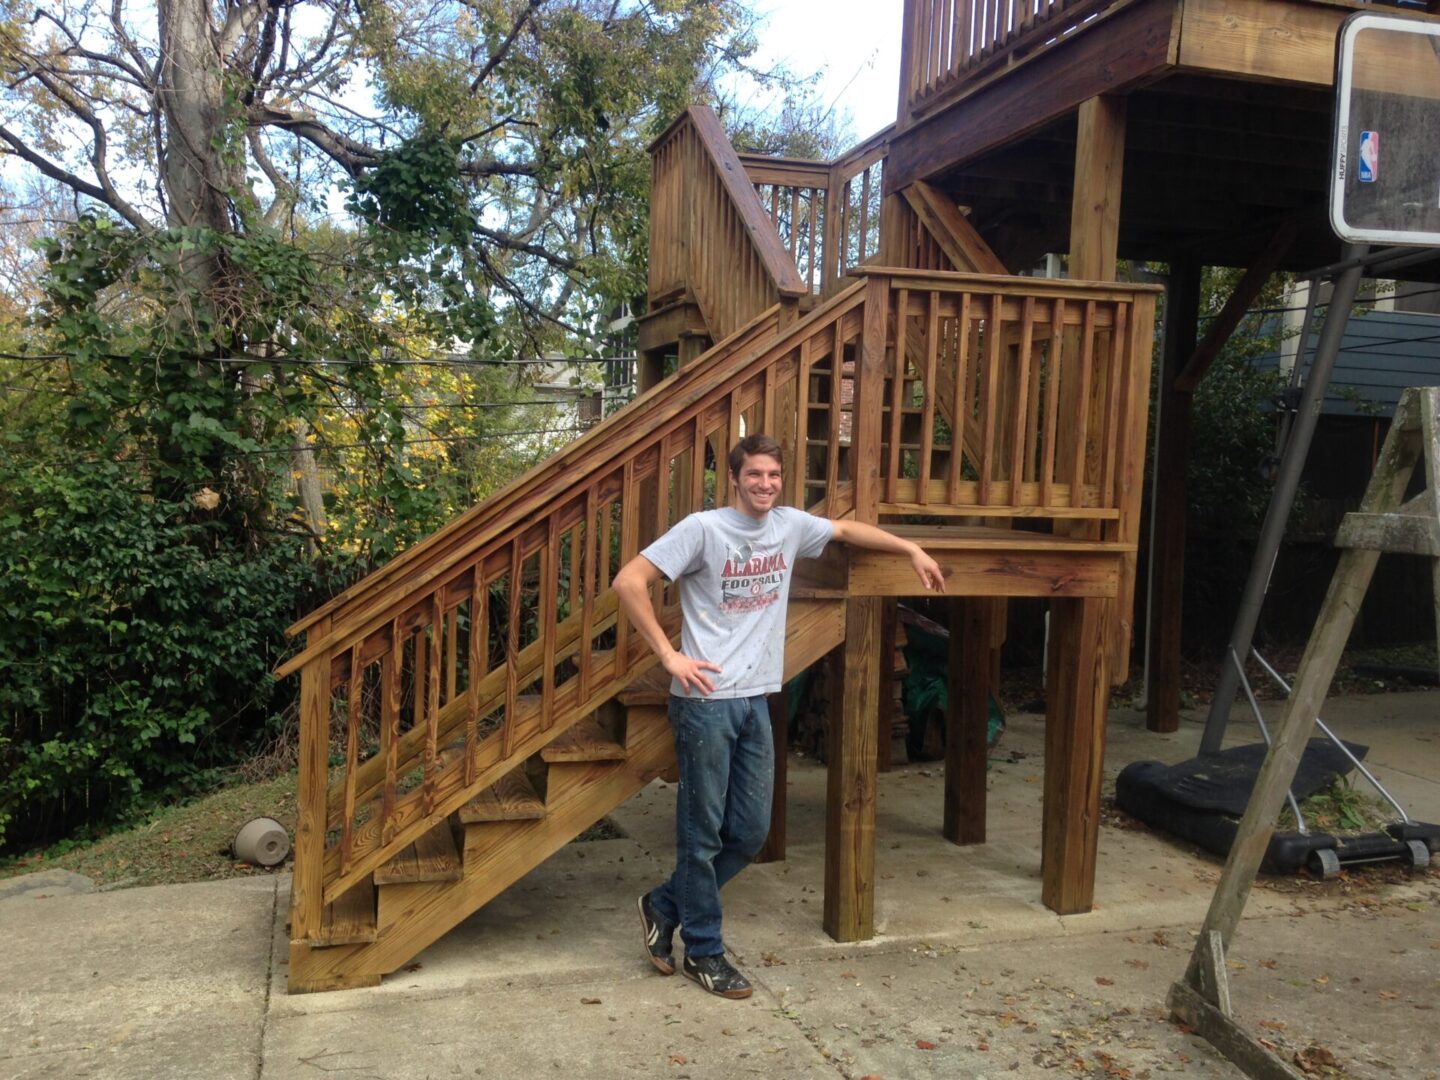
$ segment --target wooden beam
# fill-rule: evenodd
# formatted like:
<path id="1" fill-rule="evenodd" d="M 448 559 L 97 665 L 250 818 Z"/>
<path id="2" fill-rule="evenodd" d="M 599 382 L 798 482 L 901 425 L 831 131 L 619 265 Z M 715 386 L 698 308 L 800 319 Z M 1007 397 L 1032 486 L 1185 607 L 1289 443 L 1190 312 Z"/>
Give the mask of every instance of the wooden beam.
<path id="1" fill-rule="evenodd" d="M 1184 0 L 1178 61 L 1181 67 L 1240 78 L 1327 87 L 1333 85 L 1336 39 L 1341 23 L 1355 9 L 1349 6 L 1287 0 Z"/>
<path id="2" fill-rule="evenodd" d="M 1176 389 L 1188 393 L 1193 393 L 1261 290 L 1289 251 L 1299 231 L 1299 221 L 1290 217 L 1278 229 L 1265 248 L 1247 270 L 1219 314 L 1211 321 L 1204 338 L 1174 380 Z"/>
<path id="3" fill-rule="evenodd" d="M 999 543 L 989 550 L 963 551 L 931 550 L 945 578 L 947 593 L 957 596 L 978 597 L 1034 597 L 1043 598 L 1093 596 L 1112 598 L 1118 596 L 1121 550 L 1028 552 Z M 920 589 L 908 558 L 890 553 L 860 550 L 853 552 L 848 590 L 849 596 L 914 596 Z"/>
<path id="4" fill-rule="evenodd" d="M 1115 278 L 1125 143 L 1126 104 L 1123 98 L 1102 95 L 1084 102 L 1079 109 L 1072 205 L 1068 276 L 1073 279 L 1112 282 Z"/>
<path id="5" fill-rule="evenodd" d="M 1178 388 L 1176 375 L 1183 359 L 1192 354 L 1198 322 L 1200 267 L 1192 262 L 1173 261 L 1170 268 L 1158 410 L 1154 495 L 1151 510 L 1152 536 L 1148 563 L 1150 580 L 1147 633 L 1149 642 L 1147 729 L 1157 732 L 1175 732 L 1179 726 L 1179 717 L 1184 573 L 1188 502 L 1186 472 L 1190 451 L 1193 395 Z"/>
<path id="6" fill-rule="evenodd" d="M 942 835 L 959 846 L 986 841 L 986 792 L 991 654 L 992 612 L 1004 602 L 967 597 L 950 601 L 950 620 L 944 801 Z"/>
<path id="7" fill-rule="evenodd" d="M 832 724 L 828 735 L 824 915 L 824 930 L 837 941 L 866 940 L 874 935 L 874 838 L 877 782 L 875 742 L 879 684 L 880 600 L 874 597 L 847 600 L 844 671 L 839 724 Z"/>
<path id="8" fill-rule="evenodd" d="M 918 179 L 930 180 L 1024 136 L 1072 112 L 1078 104 L 1097 95 L 1117 93 L 1165 71 L 1172 62 L 1179 29 L 1178 3 L 1144 3 L 1129 6 L 1105 22 L 1103 32 L 1080 31 L 1072 40 L 904 131 L 892 140 L 885 176 L 885 192 L 898 192 Z"/>
<path id="9" fill-rule="evenodd" d="M 1103 767 L 1106 715 L 1109 694 L 1107 624 L 1112 605 L 1097 599 L 1066 600 L 1052 602 L 1047 692 L 1042 839 L 1042 903 L 1061 915 L 1087 912 L 1092 908 Z"/>
<path id="10" fill-rule="evenodd" d="M 902 193 L 921 223 L 937 242 L 953 266 L 959 271 L 1003 275 L 1009 271 L 949 197 L 925 181 L 917 181 L 904 189 Z"/>

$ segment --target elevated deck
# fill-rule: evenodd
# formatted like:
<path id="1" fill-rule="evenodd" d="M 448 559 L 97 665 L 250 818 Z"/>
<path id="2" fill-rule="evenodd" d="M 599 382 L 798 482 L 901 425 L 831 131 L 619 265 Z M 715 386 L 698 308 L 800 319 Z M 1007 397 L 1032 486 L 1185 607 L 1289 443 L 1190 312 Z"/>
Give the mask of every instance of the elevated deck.
<path id="1" fill-rule="evenodd" d="M 1172 261 L 1181 253 L 1205 265 L 1250 266 L 1283 222 L 1297 227 L 1280 268 L 1301 271 L 1339 260 L 1340 244 L 1330 231 L 1325 213 L 1332 117 L 1335 38 L 1342 21 L 1356 10 L 1395 10 L 1353 0 L 1117 0 L 1111 3 L 1003 2 L 994 42 L 979 11 L 993 15 L 996 5 L 964 0 L 908 0 L 901 116 L 886 168 L 886 193 L 926 180 L 971 209 L 971 220 L 996 253 L 1012 268 L 1024 267 L 1048 251 L 1069 251 L 1081 106 L 1100 96 L 1124 99 L 1123 168 L 1115 244 L 1120 259 Z M 1432 263 L 1406 273 L 1419 279 L 1436 278 L 1440 264 Z M 1400 13 L 1422 19 L 1438 18 L 1408 7 Z"/>

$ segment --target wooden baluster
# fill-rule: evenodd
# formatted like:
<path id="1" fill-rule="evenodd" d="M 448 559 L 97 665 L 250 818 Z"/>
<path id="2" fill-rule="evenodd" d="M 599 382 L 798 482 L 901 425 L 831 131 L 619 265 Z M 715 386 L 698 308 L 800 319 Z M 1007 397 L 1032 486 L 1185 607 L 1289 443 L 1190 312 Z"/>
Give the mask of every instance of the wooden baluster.
<path id="1" fill-rule="evenodd" d="M 391 649 L 381 658 L 382 704 L 381 751 L 385 765 L 381 810 L 381 844 L 388 844 L 395 833 L 394 815 L 396 802 L 398 759 L 401 713 L 405 642 L 398 618 L 390 623 Z"/>
<path id="2" fill-rule="evenodd" d="M 760 425 L 763 432 L 771 437 L 776 439 L 776 392 L 775 367 L 772 365 L 765 368 L 762 374 L 762 395 L 760 415 L 761 419 Z"/>
<path id="3" fill-rule="evenodd" d="M 727 441 L 722 450 L 727 456 L 729 451 L 741 437 L 741 420 L 742 414 L 740 402 L 740 392 L 738 387 L 730 393 L 728 400 Z M 727 462 L 724 471 L 728 477 L 729 471 Z M 727 480 L 727 504 L 730 497 Z"/>
<path id="4" fill-rule="evenodd" d="M 658 494 L 654 506 L 653 526 L 651 534 L 656 540 L 666 533 L 668 522 L 668 497 L 671 486 L 669 476 L 673 469 L 673 462 L 666 459 L 663 438 L 656 446 L 657 466 L 656 486 Z M 662 616 L 666 583 L 663 576 L 651 585 L 652 606 L 658 620 Z"/>
<path id="5" fill-rule="evenodd" d="M 808 203 L 808 255 L 806 281 L 808 291 L 814 292 L 817 284 L 817 274 L 818 204 L 819 206 L 820 189 L 811 188 Z"/>
<path id="6" fill-rule="evenodd" d="M 484 562 L 475 565 L 472 583 L 470 612 L 471 618 L 471 629 L 469 645 L 469 670 L 467 690 L 467 713 L 465 739 L 465 782 L 467 787 L 474 782 L 477 765 L 480 682 L 488 672 L 489 654 L 489 629 L 488 588 L 484 580 Z"/>
<path id="7" fill-rule="evenodd" d="M 690 511 L 695 512 L 704 509 L 704 489 L 705 457 L 707 444 L 701 414 L 695 416 L 690 461 L 691 474 L 690 483 Z"/>
<path id="8" fill-rule="evenodd" d="M 584 548 L 583 563 L 583 604 L 581 622 L 580 666 L 578 698 L 581 703 L 588 701 L 591 691 L 593 643 L 594 611 L 601 590 L 596 587 L 596 539 L 597 498 L 596 485 L 593 480 L 585 493 Z M 608 550 L 604 555 L 608 563 Z"/>
<path id="9" fill-rule="evenodd" d="M 1056 442 L 1058 431 L 1058 409 L 1063 387 L 1068 379 L 1063 362 L 1063 333 L 1065 300 L 1057 296 L 1052 302 L 1052 309 L 1046 385 L 1046 403 L 1043 438 L 1043 463 L 1040 470 L 1041 492 L 1041 504 L 1047 508 L 1055 505 L 1055 484 Z"/>
<path id="10" fill-rule="evenodd" d="M 939 295 L 933 290 L 928 296 L 925 367 L 924 371 L 920 461 L 918 481 L 918 504 L 928 505 L 928 491 L 931 474 L 934 444 L 939 338 L 938 317 Z M 904 330 L 903 323 L 897 330 L 897 341 L 903 340 Z"/>
<path id="11" fill-rule="evenodd" d="M 363 714 L 363 668 L 361 662 L 362 638 L 352 646 L 349 661 L 349 687 L 347 705 L 346 753 L 344 781 L 344 799 L 340 846 L 341 874 L 349 869 L 352 856 L 356 795 L 356 774 L 358 762 L 358 732 Z"/>
<path id="12" fill-rule="evenodd" d="M 958 74 L 969 65 L 972 50 L 971 42 L 974 8 L 978 0 L 956 0 L 953 35 L 955 43 L 950 69 L 951 73 Z"/>
<path id="13" fill-rule="evenodd" d="M 518 723 L 519 671 L 518 663 L 520 616 L 523 600 L 522 592 L 523 564 L 521 548 L 521 535 L 517 534 L 511 543 L 511 557 L 509 570 L 506 651 L 505 710 L 503 723 L 502 756 L 508 759 L 512 752 Z"/>
<path id="14" fill-rule="evenodd" d="M 556 628 L 558 621 L 559 522 L 557 513 L 550 513 L 548 520 L 547 543 L 542 551 L 539 575 L 540 601 L 540 632 L 543 636 L 541 686 L 541 725 L 547 731 L 553 723 L 555 688 Z"/>
<path id="15" fill-rule="evenodd" d="M 1126 345 L 1128 341 L 1127 325 L 1129 310 L 1128 304 L 1117 301 L 1113 306 L 1113 326 L 1108 369 L 1110 373 L 1107 389 L 1107 403 L 1104 415 L 1104 453 L 1101 486 L 1101 495 L 1104 507 L 1115 508 L 1119 506 L 1119 493 L 1117 489 L 1117 452 L 1120 432 L 1125 420 L 1122 411 L 1122 392 L 1127 384 Z"/>
<path id="16" fill-rule="evenodd" d="M 871 191 L 871 168 L 866 168 L 862 174 L 862 187 L 859 228 L 858 263 L 863 263 L 869 256 L 869 215 Z"/>
<path id="17" fill-rule="evenodd" d="M 1090 412 L 1093 374 L 1095 320 L 1095 301 L 1086 301 L 1081 332 L 1078 391 L 1074 400 L 1077 414 L 1074 418 L 1075 426 L 1075 441 L 1072 448 L 1072 479 L 1071 506 L 1076 507 L 1083 506 L 1083 489 L 1086 478 L 1088 426 Z"/>
<path id="18" fill-rule="evenodd" d="M 446 615 L 445 630 L 446 679 L 443 689 L 443 701 L 447 703 L 453 700 L 456 692 L 458 665 L 458 606 L 451 608 Z"/>
<path id="19" fill-rule="evenodd" d="M 1032 360 L 1034 296 L 1026 296 L 1022 302 L 1020 341 L 1018 353 L 1013 407 L 1015 411 L 1013 438 L 1011 449 L 1011 506 L 1018 507 L 1023 505 L 1022 491 L 1027 459 L 1027 445 L 1034 412 L 1031 405 L 1032 385 L 1038 392 L 1038 375 L 1032 380 Z"/>
<path id="20" fill-rule="evenodd" d="M 796 262 L 798 271 L 800 234 L 799 222 L 800 218 L 800 189 L 792 186 L 791 191 L 790 224 L 790 241 L 789 248 L 792 259 Z"/>
<path id="21" fill-rule="evenodd" d="M 927 51 L 927 83 L 933 87 L 937 82 L 941 66 L 943 28 L 941 0 L 931 0 L 929 22 L 929 47 Z"/>
<path id="22" fill-rule="evenodd" d="M 623 468 L 621 507 L 620 566 L 625 566 L 638 551 L 638 492 L 635 476 L 635 458 L 630 456 L 625 462 Z M 617 619 L 616 648 L 616 677 L 623 676 L 629 669 L 630 621 L 622 612 Z"/>
<path id="23" fill-rule="evenodd" d="M 979 464 L 979 500 L 982 505 L 990 504 L 993 475 L 996 466 L 995 451 L 1001 338 L 1002 295 L 998 291 L 992 295 L 984 330 L 985 336 L 984 387 L 982 393 L 982 430 L 981 460 Z"/>
<path id="24" fill-rule="evenodd" d="M 851 183 L 848 179 L 842 182 L 842 189 L 839 239 L 840 243 L 839 260 L 837 270 L 837 276 L 842 277 L 847 273 L 850 265 L 849 260 L 850 227 L 852 214 L 851 199 Z"/>
<path id="25" fill-rule="evenodd" d="M 971 294 L 966 292 L 960 295 L 959 310 L 954 329 L 956 358 L 956 367 L 952 419 L 952 452 L 949 481 L 949 500 L 952 505 L 959 503 L 966 426 L 970 415 L 970 316 Z"/>
<path id="26" fill-rule="evenodd" d="M 569 555 L 569 567 L 567 601 L 567 612 L 570 617 L 578 612 L 581 599 L 580 578 L 581 557 L 580 550 L 583 523 L 578 523 L 570 530 Z"/>
<path id="27" fill-rule="evenodd" d="M 436 767 L 438 763 L 438 731 L 440 707 L 440 688 L 444 617 L 439 590 L 432 594 L 431 613 L 431 632 L 429 636 L 426 679 L 425 738 L 424 744 L 422 813 L 427 817 L 433 808 Z"/>
<path id="28" fill-rule="evenodd" d="M 890 432 L 888 460 L 885 471 L 885 500 L 892 503 L 898 500 L 897 487 L 901 470 L 901 448 L 904 432 L 904 410 L 909 401 L 906 392 L 907 349 L 905 339 L 908 322 L 908 289 L 900 288 L 897 293 L 895 326 L 896 330 L 890 386 Z"/>
<path id="29" fill-rule="evenodd" d="M 829 507 L 835 506 L 838 488 L 839 441 L 842 399 L 844 346 L 842 319 L 836 319 L 834 323 L 831 366 L 832 374 L 830 389 L 825 491 L 824 496 Z"/>
<path id="30" fill-rule="evenodd" d="M 597 547 L 600 563 L 600 572 L 596 597 L 609 589 L 612 569 L 612 558 L 611 554 L 613 526 L 614 500 L 612 499 L 601 506 L 599 542 Z"/>

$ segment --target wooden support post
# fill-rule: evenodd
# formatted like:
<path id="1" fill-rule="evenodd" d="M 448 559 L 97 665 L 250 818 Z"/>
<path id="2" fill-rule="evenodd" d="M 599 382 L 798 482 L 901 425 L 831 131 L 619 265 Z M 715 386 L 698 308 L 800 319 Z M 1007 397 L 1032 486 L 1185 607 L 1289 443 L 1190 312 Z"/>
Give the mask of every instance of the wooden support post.
<path id="1" fill-rule="evenodd" d="M 964 598 L 950 601 L 950 621 L 943 831 L 944 838 L 958 845 L 985 842 L 986 833 L 986 778 L 988 755 L 988 704 L 993 650 L 991 640 L 994 609 L 1004 603 L 991 598 Z"/>
<path id="2" fill-rule="evenodd" d="M 783 689 L 767 697 L 767 705 L 772 732 L 774 755 L 774 776 L 770 830 L 765 843 L 755 857 L 754 862 L 784 861 L 786 854 L 786 831 L 788 756 L 788 691 Z"/>
<path id="3" fill-rule="evenodd" d="M 331 712 L 332 657 L 325 653 L 308 662 L 301 670 L 300 710 L 300 737 L 294 867 L 291 890 L 291 930 L 292 952 L 303 943 L 318 940 L 322 921 L 328 790 L 327 766 Z M 307 641 L 322 641 L 331 632 L 331 618 L 325 615 L 308 629 Z"/>
<path id="4" fill-rule="evenodd" d="M 1163 358 L 1160 381 L 1154 491 L 1151 512 L 1149 619 L 1146 629 L 1149 642 L 1147 728 L 1154 732 L 1178 731 L 1179 718 L 1183 593 L 1188 501 L 1186 478 L 1192 420 L 1192 395 L 1175 385 L 1179 372 L 1194 350 L 1198 323 L 1200 268 L 1194 261 L 1172 261 L 1166 297 Z"/>
<path id="5" fill-rule="evenodd" d="M 832 724 L 828 736 L 824 927 L 834 939 L 845 942 L 873 937 L 874 831 L 877 774 L 875 741 L 879 700 L 880 597 L 865 597 L 846 600 L 845 658 L 839 724 Z M 854 478 L 855 520 L 871 523 L 878 521 L 882 407 L 886 359 L 889 277 L 873 274 L 867 281 L 862 338 L 856 362 L 856 380 L 852 432 L 852 474 Z"/>
<path id="6" fill-rule="evenodd" d="M 1110 281 L 1115 280 L 1126 124 L 1126 100 L 1120 97 L 1100 96 L 1086 101 L 1079 107 L 1068 271 L 1071 279 Z"/>
<path id="7" fill-rule="evenodd" d="M 1061 915 L 1090 911 L 1093 900 L 1106 715 L 1109 691 L 1107 636 L 1112 603 L 1098 597 L 1052 601 L 1048 668 L 1042 839 L 1042 903 Z"/>
<path id="8" fill-rule="evenodd" d="M 878 705 L 880 620 L 881 600 L 877 596 L 847 600 L 842 699 L 838 724 L 832 724 L 828 733 L 827 798 L 823 926 L 836 941 L 864 940 L 874 936 L 874 835 L 876 800 L 875 714 Z"/>

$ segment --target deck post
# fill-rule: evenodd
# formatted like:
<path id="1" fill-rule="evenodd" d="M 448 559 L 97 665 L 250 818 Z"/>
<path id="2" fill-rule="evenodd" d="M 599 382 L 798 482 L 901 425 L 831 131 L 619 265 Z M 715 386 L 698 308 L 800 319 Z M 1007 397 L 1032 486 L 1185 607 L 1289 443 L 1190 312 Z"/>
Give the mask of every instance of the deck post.
<path id="1" fill-rule="evenodd" d="M 1113 611 L 1113 601 L 1096 597 L 1057 599 L 1051 603 L 1050 649 L 1048 671 L 1042 831 L 1042 903 L 1061 915 L 1089 912 L 1093 899 L 1109 680 L 1108 623 Z"/>
<path id="2" fill-rule="evenodd" d="M 838 725 L 833 723 L 828 734 L 824 928 L 836 941 L 852 941 L 873 937 L 874 838 L 877 774 L 876 743 L 879 701 L 881 597 L 871 596 L 846 599 L 844 667 Z M 851 464 L 856 520 L 870 523 L 879 521 L 880 467 L 890 277 L 871 275 L 867 281 L 862 337 L 856 358 Z"/>
<path id="3" fill-rule="evenodd" d="M 323 875 L 327 818 L 328 786 L 327 764 L 331 710 L 331 656 L 325 653 L 309 661 L 301 671 L 299 749 L 297 807 L 291 901 L 291 941 L 302 943 L 318 939 L 323 913 Z M 331 617 L 325 615 L 308 629 L 306 641 L 319 641 L 327 637 L 331 629 Z"/>
<path id="4" fill-rule="evenodd" d="M 1119 228 L 1127 109 L 1125 99 L 1114 96 L 1099 96 L 1083 102 L 1079 108 L 1069 254 L 1069 277 L 1081 280 L 1111 281 L 1115 279 Z"/>
<path id="5" fill-rule="evenodd" d="M 1147 729 L 1156 732 L 1175 732 L 1179 726 L 1182 611 L 1188 499 L 1186 476 L 1192 421 L 1193 395 L 1175 384 L 1181 368 L 1194 350 L 1198 323 L 1200 268 L 1192 259 L 1171 261 L 1164 317 L 1164 340 L 1159 394 L 1151 524 L 1152 538 L 1149 561 L 1150 586 L 1146 631 L 1149 643 Z"/>
<path id="6" fill-rule="evenodd" d="M 956 845 L 983 843 L 986 837 L 986 773 L 988 753 L 988 702 L 991 683 L 992 639 L 995 610 L 1004 608 L 1003 598 L 972 598 L 950 600 L 950 621 L 944 799 L 942 835 Z"/>

